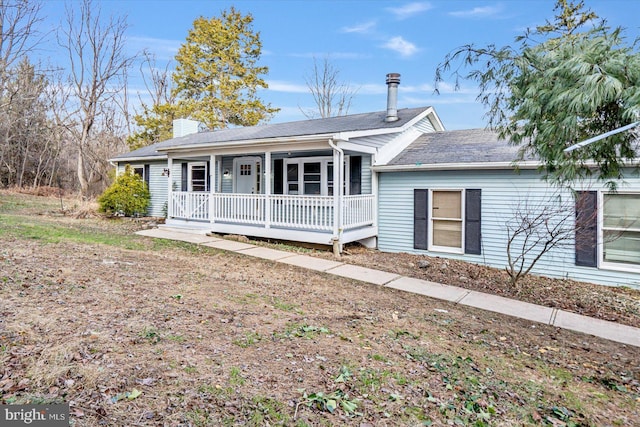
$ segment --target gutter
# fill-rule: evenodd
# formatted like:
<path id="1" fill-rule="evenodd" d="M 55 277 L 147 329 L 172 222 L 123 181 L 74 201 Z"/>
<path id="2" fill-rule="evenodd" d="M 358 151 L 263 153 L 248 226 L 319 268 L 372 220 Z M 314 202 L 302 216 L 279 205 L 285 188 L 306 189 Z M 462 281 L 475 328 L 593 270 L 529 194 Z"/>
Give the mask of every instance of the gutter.
<path id="1" fill-rule="evenodd" d="M 536 169 L 543 164 L 538 161 L 524 161 L 520 162 L 497 162 L 475 163 L 442 163 L 426 164 L 418 163 L 411 165 L 388 165 L 372 166 L 372 170 L 379 172 L 392 172 L 415 171 L 427 171 L 450 170 L 478 170 L 501 169 Z"/>
<path id="2" fill-rule="evenodd" d="M 110 161 L 108 162 L 123 162 L 138 161 L 159 160 L 166 160 L 168 156 L 164 155 L 156 155 L 152 156 L 132 157 L 113 158 L 108 160 Z"/>
<path id="3" fill-rule="evenodd" d="M 283 138 L 267 138 L 251 140 L 246 140 L 223 142 L 218 142 L 198 143 L 185 145 L 173 146 L 158 148 L 157 151 L 161 152 L 165 152 L 185 150 L 191 150 L 215 148 L 225 148 L 244 147 L 250 145 L 277 145 L 288 144 L 294 142 L 322 142 L 327 138 L 331 138 L 335 135 L 333 134 L 323 134 L 303 136 L 294 136 Z"/>
<path id="4" fill-rule="evenodd" d="M 608 137 L 631 129 L 640 125 L 640 121 L 637 121 L 630 124 L 613 130 L 597 136 L 578 143 L 571 146 L 563 150 L 564 153 L 568 153 L 587 145 Z"/>

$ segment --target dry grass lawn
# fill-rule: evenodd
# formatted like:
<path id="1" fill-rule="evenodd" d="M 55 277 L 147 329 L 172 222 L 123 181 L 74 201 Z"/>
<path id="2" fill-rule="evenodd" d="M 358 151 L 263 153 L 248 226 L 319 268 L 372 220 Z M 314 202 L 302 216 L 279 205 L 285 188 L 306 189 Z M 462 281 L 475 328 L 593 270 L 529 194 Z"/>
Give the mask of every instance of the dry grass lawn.
<path id="1" fill-rule="evenodd" d="M 576 333 L 281 264 L 187 244 L 144 238 L 131 233 L 142 224 L 83 215 L 81 219 L 59 213 L 60 200 L 0 192 L 0 402 L 4 404 L 63 402 L 70 403 L 73 426 L 210 426 L 225 425 L 352 426 L 459 425 L 492 426 L 640 426 L 640 349 Z M 639 322 L 633 305 L 638 293 L 614 290 L 610 298 L 623 298 L 631 308 L 615 315 Z M 426 272 L 397 259 L 398 269 Z M 370 257 L 370 265 L 384 262 Z M 469 281 L 482 281 L 466 273 Z"/>

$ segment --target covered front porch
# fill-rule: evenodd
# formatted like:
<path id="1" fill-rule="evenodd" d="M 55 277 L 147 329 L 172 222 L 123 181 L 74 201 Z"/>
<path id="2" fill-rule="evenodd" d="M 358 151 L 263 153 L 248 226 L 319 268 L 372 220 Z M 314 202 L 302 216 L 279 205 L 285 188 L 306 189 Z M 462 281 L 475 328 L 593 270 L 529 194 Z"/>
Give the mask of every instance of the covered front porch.
<path id="1" fill-rule="evenodd" d="M 236 147 L 226 147 L 207 155 L 179 150 L 167 153 L 170 176 L 167 195 L 167 225 L 174 227 L 184 227 L 224 234 L 237 234 L 256 237 L 329 245 L 339 252 L 344 244 L 357 241 L 369 246 L 375 246 L 377 233 L 377 207 L 374 180 L 370 171 L 371 153 L 350 150 L 346 153 L 331 140 L 296 142 L 294 146 L 265 147 L 266 151 L 258 152 L 242 147 L 242 152 Z"/>
<path id="2" fill-rule="evenodd" d="M 376 236 L 375 215 L 376 209 L 375 196 L 371 194 L 342 196 L 336 205 L 335 197 L 330 196 L 201 193 L 188 192 L 172 192 L 167 224 L 174 226 L 182 226 L 205 229 L 217 233 L 239 234 L 258 237 L 297 241 L 328 245 L 334 244 L 337 239 L 340 244 L 369 239 Z"/>

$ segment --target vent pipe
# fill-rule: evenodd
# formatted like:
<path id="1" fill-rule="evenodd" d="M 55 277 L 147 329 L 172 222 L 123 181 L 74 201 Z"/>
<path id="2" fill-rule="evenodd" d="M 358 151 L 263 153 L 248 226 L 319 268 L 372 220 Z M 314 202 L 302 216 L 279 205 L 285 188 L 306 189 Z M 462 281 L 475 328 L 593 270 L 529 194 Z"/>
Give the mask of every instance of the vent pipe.
<path id="1" fill-rule="evenodd" d="M 386 84 L 388 85 L 387 106 L 387 113 L 385 121 L 388 122 L 393 122 L 398 120 L 397 107 L 397 102 L 398 86 L 400 82 L 400 73 L 390 73 L 386 75 Z"/>

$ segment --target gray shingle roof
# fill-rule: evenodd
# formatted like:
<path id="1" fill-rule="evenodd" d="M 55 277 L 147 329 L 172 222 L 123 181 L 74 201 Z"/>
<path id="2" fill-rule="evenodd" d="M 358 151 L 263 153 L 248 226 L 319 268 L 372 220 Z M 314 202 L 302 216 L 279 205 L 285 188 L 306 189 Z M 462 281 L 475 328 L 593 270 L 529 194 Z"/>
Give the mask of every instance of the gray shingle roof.
<path id="1" fill-rule="evenodd" d="M 511 162 L 517 159 L 519 147 L 511 145 L 507 141 L 499 139 L 497 133 L 482 129 L 472 129 L 468 130 L 461 130 L 437 132 L 424 134 L 418 138 L 387 164 L 391 166 L 426 165 L 434 164 L 465 163 Z"/>
<path id="2" fill-rule="evenodd" d="M 160 148 L 177 147 L 191 145 L 258 140 L 273 138 L 282 138 L 300 136 L 316 135 L 332 133 L 400 128 L 430 107 L 421 107 L 408 109 L 398 109 L 399 120 L 392 122 L 385 122 L 386 111 L 366 113 L 320 119 L 262 125 L 249 127 L 230 128 L 198 133 L 168 140 L 127 153 L 116 156 L 113 160 L 159 156 L 164 155 L 156 150 Z"/>

